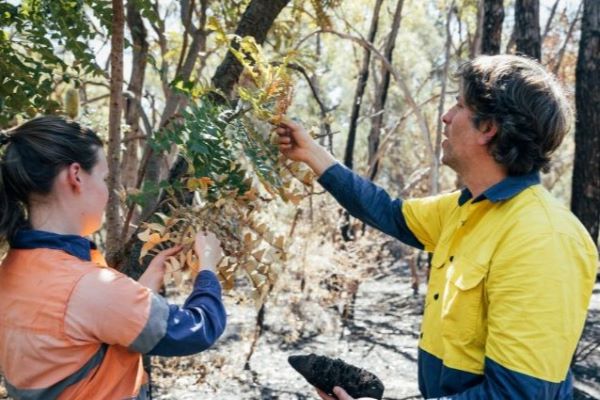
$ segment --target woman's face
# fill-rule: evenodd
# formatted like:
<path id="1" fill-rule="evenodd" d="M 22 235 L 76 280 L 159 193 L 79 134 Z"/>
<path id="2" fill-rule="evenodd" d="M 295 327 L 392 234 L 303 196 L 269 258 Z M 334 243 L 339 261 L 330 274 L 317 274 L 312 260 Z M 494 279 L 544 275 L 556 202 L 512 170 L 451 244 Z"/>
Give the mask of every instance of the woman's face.
<path id="1" fill-rule="evenodd" d="M 107 204 L 109 194 L 106 179 L 108 175 L 108 167 L 106 158 L 103 148 L 97 149 L 97 161 L 95 165 L 89 173 L 82 170 L 80 176 L 81 180 L 82 200 L 80 213 L 82 225 L 82 236 L 89 235 L 97 231 L 101 228 L 104 211 Z"/>

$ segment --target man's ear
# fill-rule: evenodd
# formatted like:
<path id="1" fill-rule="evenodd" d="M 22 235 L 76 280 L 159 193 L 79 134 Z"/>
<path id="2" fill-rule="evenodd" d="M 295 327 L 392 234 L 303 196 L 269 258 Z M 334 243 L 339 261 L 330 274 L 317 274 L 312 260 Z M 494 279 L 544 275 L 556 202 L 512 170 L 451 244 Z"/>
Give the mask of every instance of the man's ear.
<path id="1" fill-rule="evenodd" d="M 480 123 L 479 130 L 481 133 L 478 140 L 479 144 L 486 145 L 491 142 L 494 137 L 498 131 L 498 127 L 496 122 L 492 120 L 487 120 L 489 121 L 484 121 Z"/>
<path id="2" fill-rule="evenodd" d="M 67 168 L 67 182 L 71 188 L 77 191 L 81 191 L 81 179 L 80 177 L 82 169 L 79 163 L 71 163 Z"/>

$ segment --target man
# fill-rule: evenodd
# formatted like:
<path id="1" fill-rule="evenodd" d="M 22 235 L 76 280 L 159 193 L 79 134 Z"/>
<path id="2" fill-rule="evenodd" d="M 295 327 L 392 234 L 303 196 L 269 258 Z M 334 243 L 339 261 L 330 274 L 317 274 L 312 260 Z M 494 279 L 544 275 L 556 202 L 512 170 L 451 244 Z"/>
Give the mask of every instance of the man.
<path id="1" fill-rule="evenodd" d="M 481 56 L 459 68 L 460 88 L 456 103 L 442 118 L 445 125 L 442 162 L 457 172 L 466 186 L 462 191 L 420 199 L 392 200 L 385 191 L 340 165 L 299 126 L 286 120 L 277 130 L 280 150 L 288 158 L 306 163 L 320 176 L 319 181 L 351 214 L 372 226 L 409 244 L 433 253 L 432 264 L 419 343 L 419 388 L 424 398 L 479 399 L 567 399 L 572 397 L 572 376 L 568 368 L 583 328 L 595 278 L 598 256 L 596 247 L 580 222 L 540 185 L 539 170 L 545 167 L 571 125 L 571 111 L 565 96 L 553 77 L 534 61 L 520 56 Z M 352 399 L 337 387 L 336 396 L 344 400 Z M 321 392 L 322 399 L 332 398 Z"/>

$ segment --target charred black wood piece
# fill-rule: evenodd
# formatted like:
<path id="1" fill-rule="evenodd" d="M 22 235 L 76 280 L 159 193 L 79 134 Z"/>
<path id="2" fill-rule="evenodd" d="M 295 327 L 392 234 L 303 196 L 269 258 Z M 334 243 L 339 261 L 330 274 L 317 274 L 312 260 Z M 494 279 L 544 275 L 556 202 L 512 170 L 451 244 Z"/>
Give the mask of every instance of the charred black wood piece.
<path id="1" fill-rule="evenodd" d="M 339 359 L 333 359 L 328 357 L 312 354 L 308 355 L 296 355 L 288 357 L 288 362 L 297 371 L 311 384 L 328 394 L 335 397 L 333 390 L 334 386 L 340 386 L 351 396 L 355 398 L 368 397 L 381 400 L 383 395 L 384 386 L 380 379 L 372 373 L 368 371 L 349 364 Z"/>

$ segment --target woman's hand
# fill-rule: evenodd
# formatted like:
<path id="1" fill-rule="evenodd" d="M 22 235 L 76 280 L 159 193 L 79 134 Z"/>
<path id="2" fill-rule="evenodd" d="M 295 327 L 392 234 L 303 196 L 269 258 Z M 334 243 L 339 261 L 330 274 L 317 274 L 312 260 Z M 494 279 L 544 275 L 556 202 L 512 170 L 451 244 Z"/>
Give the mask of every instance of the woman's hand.
<path id="1" fill-rule="evenodd" d="M 207 233 L 198 233 L 195 238 L 194 249 L 199 260 L 201 270 L 208 270 L 216 273 L 216 268 L 223 255 L 222 249 L 219 241 L 213 232 L 209 232 Z"/>
<path id="2" fill-rule="evenodd" d="M 375 400 L 375 399 L 363 397 L 364 398 L 356 399 L 352 398 L 345 390 L 341 388 L 336 386 L 333 390 L 334 394 L 336 395 L 338 400 Z M 317 389 L 317 391 L 322 400 L 337 400 L 333 397 L 328 395 L 324 392 L 319 389 Z"/>
<path id="3" fill-rule="evenodd" d="M 182 246 L 176 246 L 161 251 L 154 257 L 138 280 L 139 283 L 147 287 L 155 292 L 159 292 L 163 284 L 163 281 L 166 270 L 165 260 L 169 257 L 177 254 L 182 250 Z"/>

